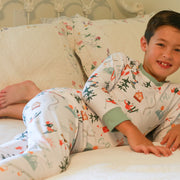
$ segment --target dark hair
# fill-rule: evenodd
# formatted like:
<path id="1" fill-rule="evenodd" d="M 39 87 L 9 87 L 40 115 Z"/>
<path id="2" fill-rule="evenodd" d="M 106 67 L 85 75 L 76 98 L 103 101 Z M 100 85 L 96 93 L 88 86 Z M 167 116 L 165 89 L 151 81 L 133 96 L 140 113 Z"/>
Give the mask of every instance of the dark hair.
<path id="1" fill-rule="evenodd" d="M 157 29 L 161 26 L 166 25 L 171 26 L 175 28 L 180 30 L 180 13 L 174 11 L 168 10 L 165 10 L 161 11 L 154 15 L 149 21 L 147 25 L 147 27 L 144 35 L 146 39 L 146 40 L 148 44 L 151 38 L 154 34 Z"/>

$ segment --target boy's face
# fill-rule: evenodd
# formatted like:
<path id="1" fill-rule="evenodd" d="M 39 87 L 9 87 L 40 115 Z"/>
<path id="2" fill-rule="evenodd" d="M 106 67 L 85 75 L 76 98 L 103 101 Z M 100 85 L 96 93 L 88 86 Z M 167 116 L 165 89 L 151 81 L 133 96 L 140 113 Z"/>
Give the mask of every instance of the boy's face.
<path id="1" fill-rule="evenodd" d="M 146 72 L 147 72 L 159 81 L 165 81 L 166 77 L 178 70 L 180 66 L 180 30 L 177 29 L 171 26 L 160 26 L 156 31 L 154 35 L 153 35 L 148 44 L 144 37 L 141 38 L 141 47 L 142 49 L 145 53 L 144 59 L 143 66 Z"/>

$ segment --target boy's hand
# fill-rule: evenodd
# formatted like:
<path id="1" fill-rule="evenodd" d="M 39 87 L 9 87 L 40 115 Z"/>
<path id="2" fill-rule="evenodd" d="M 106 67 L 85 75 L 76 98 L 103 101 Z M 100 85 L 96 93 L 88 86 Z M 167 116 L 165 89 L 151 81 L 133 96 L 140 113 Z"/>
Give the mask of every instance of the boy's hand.
<path id="1" fill-rule="evenodd" d="M 149 154 L 151 153 L 159 157 L 164 156 L 166 157 L 171 155 L 172 153 L 169 148 L 161 146 L 156 146 L 142 134 L 141 134 L 137 132 L 137 134 L 133 134 L 135 135 L 128 138 L 128 140 L 129 144 L 134 151 L 137 152 L 143 153 L 145 154 Z"/>
<path id="2" fill-rule="evenodd" d="M 174 151 L 178 149 L 179 147 L 180 149 L 180 124 L 178 125 L 176 125 L 166 134 L 161 142 L 162 145 L 166 144 L 167 149 L 168 148 L 171 148 L 172 151 Z"/>
<path id="3" fill-rule="evenodd" d="M 123 122 L 117 126 L 116 125 L 116 129 L 123 133 L 128 139 L 128 142 L 130 146 L 135 152 L 139 152 L 147 154 L 151 153 L 159 157 L 162 155 L 163 156 L 170 156 L 172 153 L 169 148 L 160 146 L 156 146 L 141 133 L 136 126 L 131 123 L 132 122 L 128 121 L 129 120 Z"/>

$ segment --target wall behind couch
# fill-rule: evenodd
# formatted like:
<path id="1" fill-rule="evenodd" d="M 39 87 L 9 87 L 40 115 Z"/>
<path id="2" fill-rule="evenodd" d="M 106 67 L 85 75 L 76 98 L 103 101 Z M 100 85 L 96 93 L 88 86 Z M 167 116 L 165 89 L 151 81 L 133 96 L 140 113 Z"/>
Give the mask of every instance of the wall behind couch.
<path id="1" fill-rule="evenodd" d="M 23 0 L 0 0 L 0 4 L 1 6 L 1 2 L 6 2 L 0 11 L 0 27 L 4 27 L 15 26 L 25 24 L 27 23 L 27 14 L 25 14 Z M 137 14 L 129 13 L 123 9 L 119 2 L 120 0 L 94 0 L 94 3 L 93 10 L 89 16 L 90 20 L 91 19 L 114 18 L 117 19 L 121 18 L 132 17 L 136 15 Z M 145 13 L 149 13 L 155 11 L 157 11 L 163 9 L 172 9 L 177 11 L 180 12 L 180 0 L 124 0 L 126 4 L 128 4 L 131 8 L 137 2 L 139 2 L 143 4 L 145 11 Z M 38 3 L 38 5 L 34 10 L 30 17 L 30 22 L 31 24 L 40 23 L 41 21 L 41 17 L 45 17 L 47 18 L 54 17 L 57 15 L 54 10 L 53 3 L 49 3 L 54 1 L 51 0 L 41 0 L 45 3 Z M 83 15 L 80 0 L 65 0 L 64 3 L 68 5 L 64 7 L 65 12 L 61 14 L 64 15 L 71 16 L 77 13 Z M 92 1 L 90 0 L 82 0 L 88 4 L 88 3 Z M 36 2 L 40 0 L 38 0 L 33 0 L 34 1 Z M 72 3 L 69 6 L 68 3 Z M 62 1 L 64 0 L 60 0 L 58 1 Z M 110 12 L 112 9 L 112 13 Z M 112 8 L 109 7 L 111 6 Z"/>
<path id="2" fill-rule="evenodd" d="M 164 9 L 170 9 L 180 12 L 180 1 L 178 0 L 139 0 L 139 2 L 142 2 L 145 8 L 146 13 L 149 13 L 153 11 L 156 11 Z M 127 1 L 133 2 L 133 0 L 129 0 Z"/>
<path id="3" fill-rule="evenodd" d="M 180 12 L 180 0 L 125 0 L 126 3 L 130 5 L 128 6 L 134 6 L 132 5 L 136 2 L 139 2 L 143 4 L 145 11 L 146 14 L 150 13 L 155 11 L 155 12 L 160 10 L 169 9 L 179 12 Z M 134 15 L 129 13 L 128 13 L 123 10 L 120 6 L 118 2 L 119 0 L 109 0 L 109 2 L 111 1 L 113 8 L 115 11 L 115 18 L 121 18 L 130 17 Z M 121 14 L 119 10 L 121 10 L 122 13 Z"/>
<path id="4" fill-rule="evenodd" d="M 146 12 L 149 13 L 155 10 L 155 11 L 158 10 L 166 9 L 170 9 L 180 12 L 180 0 L 142 0 L 143 3 L 145 8 Z"/>

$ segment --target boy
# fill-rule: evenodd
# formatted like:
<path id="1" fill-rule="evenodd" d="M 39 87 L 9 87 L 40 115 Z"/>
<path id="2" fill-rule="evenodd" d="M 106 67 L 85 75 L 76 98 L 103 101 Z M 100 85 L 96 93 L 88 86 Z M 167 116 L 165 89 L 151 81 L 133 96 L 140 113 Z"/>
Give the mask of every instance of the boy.
<path id="1" fill-rule="evenodd" d="M 0 92 L 0 106 L 1 104 L 0 116 L 10 116 L 20 118 L 23 109 L 23 118 L 24 122 L 27 127 L 27 132 L 9 143 L 0 146 L 0 152 L 2 156 L 0 178 L 5 179 L 43 179 L 63 171 L 67 168 L 70 153 L 80 152 L 87 150 L 121 145 L 129 143 L 130 146 L 135 152 L 152 153 L 158 156 L 168 156 L 180 146 L 180 116 L 179 112 L 180 100 L 179 92 L 180 86 L 165 81 L 168 76 L 176 71 L 180 66 L 180 14 L 172 11 L 161 11 L 151 18 L 146 29 L 145 36 L 141 38 L 141 48 L 145 53 L 143 65 L 138 62 L 133 60 L 121 53 L 113 54 L 106 59 L 104 61 L 91 76 L 86 83 L 82 92 L 70 89 L 62 89 L 56 88 L 41 92 L 39 88 L 31 81 L 27 81 L 7 87 Z M 152 145 L 154 144 L 144 136 L 156 128 L 168 128 L 172 127 L 163 139 L 161 143 L 166 145 L 166 147 Z M 23 100 L 29 101 L 26 106 L 19 103 Z M 17 147 L 21 147 L 19 152 Z"/>

